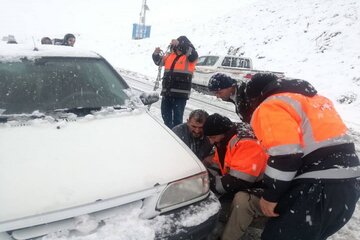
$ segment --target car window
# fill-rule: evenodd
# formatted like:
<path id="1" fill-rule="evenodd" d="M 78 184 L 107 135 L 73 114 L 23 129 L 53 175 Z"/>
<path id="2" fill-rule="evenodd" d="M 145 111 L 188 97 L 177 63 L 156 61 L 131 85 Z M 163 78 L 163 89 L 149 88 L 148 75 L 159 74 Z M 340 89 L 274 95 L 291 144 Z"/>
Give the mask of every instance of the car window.
<path id="1" fill-rule="evenodd" d="M 242 58 L 238 58 L 237 57 L 236 62 L 237 67 L 244 68 L 250 68 L 250 60 L 248 59 Z"/>
<path id="2" fill-rule="evenodd" d="M 239 60 L 239 58 L 231 58 L 231 67 L 240 67 Z"/>
<path id="3" fill-rule="evenodd" d="M 103 59 L 58 57 L 54 58 L 39 58 L 31 60 L 25 59 L 15 62 L 0 62 L 0 109 L 5 109 L 4 114 L 25 113 L 31 113 L 36 110 L 43 111 L 47 111 L 57 109 L 83 107 L 97 107 L 106 106 L 123 105 L 128 98 L 127 94 L 123 90 L 129 87 L 123 80 Z"/>
<path id="4" fill-rule="evenodd" d="M 219 58 L 220 57 L 214 56 L 203 56 L 198 58 L 198 61 L 196 65 L 199 66 L 211 66 L 215 65 L 215 64 Z"/>
<path id="5" fill-rule="evenodd" d="M 225 57 L 222 63 L 222 66 L 238 68 L 250 68 L 250 60 L 245 58 L 233 57 Z"/>
<path id="6" fill-rule="evenodd" d="M 230 67 L 231 65 L 231 58 L 229 57 L 225 57 L 222 63 L 222 66 Z"/>

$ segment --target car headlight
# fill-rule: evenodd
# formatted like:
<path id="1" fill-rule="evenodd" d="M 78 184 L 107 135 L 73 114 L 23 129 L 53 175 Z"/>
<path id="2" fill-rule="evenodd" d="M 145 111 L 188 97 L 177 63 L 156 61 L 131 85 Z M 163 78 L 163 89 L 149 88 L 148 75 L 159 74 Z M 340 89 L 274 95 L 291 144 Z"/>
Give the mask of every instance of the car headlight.
<path id="1" fill-rule="evenodd" d="M 157 205 L 157 209 L 162 211 L 166 211 L 186 205 L 187 205 L 205 198 L 209 192 L 209 180 L 207 171 L 200 174 L 183 179 L 175 182 L 169 183 L 162 193 L 158 201 Z"/>

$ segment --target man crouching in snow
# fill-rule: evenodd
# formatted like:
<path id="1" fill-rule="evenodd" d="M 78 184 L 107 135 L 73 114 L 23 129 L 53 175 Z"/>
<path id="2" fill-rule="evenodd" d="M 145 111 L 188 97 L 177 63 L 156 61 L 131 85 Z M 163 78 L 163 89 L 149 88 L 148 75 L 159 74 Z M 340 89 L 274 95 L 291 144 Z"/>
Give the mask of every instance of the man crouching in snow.
<path id="1" fill-rule="evenodd" d="M 243 111 L 245 115 L 244 119 L 251 119 L 251 125 L 256 136 L 269 155 L 264 178 L 265 189 L 259 204 L 262 211 L 269 219 L 262 234 L 262 240 L 289 240 L 293 239 L 302 240 L 324 240 L 336 232 L 348 222 L 353 213 L 360 194 L 360 173 L 359 160 L 356 154 L 354 144 L 347 132 L 346 127 L 330 100 L 318 94 L 314 87 L 306 81 L 297 79 L 279 79 L 273 74 L 261 74 L 257 73 L 245 86 L 243 102 L 247 109 Z"/>
<path id="2" fill-rule="evenodd" d="M 230 217 L 227 223 L 223 234 L 222 239 L 227 240 L 233 239 L 236 240 L 240 238 L 255 218 L 263 215 L 260 208 L 259 202 L 262 190 L 262 185 L 261 181 L 265 168 L 268 157 L 264 150 L 255 137 L 249 125 L 245 123 L 234 123 L 226 117 L 217 114 L 213 114 L 208 117 L 204 125 L 204 134 L 209 137 L 210 142 L 216 146 L 215 155 L 211 164 L 207 164 L 210 181 L 210 187 L 213 192 L 218 195 L 223 208 L 220 217 L 220 221 L 226 221 L 227 215 L 227 206 L 229 199 L 231 202 L 235 194 L 236 194 L 230 209 Z M 223 214 L 225 215 L 223 220 Z"/>

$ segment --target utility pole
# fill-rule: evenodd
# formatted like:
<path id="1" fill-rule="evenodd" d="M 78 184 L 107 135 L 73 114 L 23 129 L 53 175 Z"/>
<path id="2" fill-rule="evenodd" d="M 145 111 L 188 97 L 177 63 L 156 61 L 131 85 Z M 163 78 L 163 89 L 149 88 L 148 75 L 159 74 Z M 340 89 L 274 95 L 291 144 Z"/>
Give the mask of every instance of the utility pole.
<path id="1" fill-rule="evenodd" d="M 132 39 L 138 39 L 149 38 L 150 36 L 150 34 L 151 26 L 147 26 L 146 23 L 146 11 L 150 10 L 146 3 L 146 0 L 143 0 L 140 14 L 139 22 L 133 24 Z"/>
<path id="2" fill-rule="evenodd" d="M 143 0 L 143 1 L 140 14 L 140 19 L 139 23 L 140 29 L 141 32 L 140 32 L 139 36 L 143 36 L 145 35 L 144 32 L 146 28 L 146 11 L 149 10 L 149 9 L 146 3 L 146 0 Z"/>

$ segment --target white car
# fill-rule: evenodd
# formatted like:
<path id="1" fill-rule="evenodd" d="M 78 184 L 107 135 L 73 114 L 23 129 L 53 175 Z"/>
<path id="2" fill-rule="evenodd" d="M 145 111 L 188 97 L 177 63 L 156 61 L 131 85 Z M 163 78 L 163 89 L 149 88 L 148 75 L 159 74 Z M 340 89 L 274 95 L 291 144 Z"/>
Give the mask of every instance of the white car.
<path id="1" fill-rule="evenodd" d="M 191 151 L 164 125 L 155 117 L 150 114 L 143 102 L 151 104 L 153 95 L 142 95 L 143 103 L 134 93 L 123 79 L 106 60 L 96 53 L 69 47 L 44 45 L 37 48 L 13 44 L 0 46 L 0 240 L 36 238 L 60 231 L 91 233 L 98 231 L 106 225 L 106 220 L 124 214 L 131 209 L 138 209 L 142 219 L 154 219 L 165 216 L 170 227 L 165 230 L 160 227 L 154 229 L 154 239 L 202 239 L 210 233 L 216 222 L 220 205 L 216 197 L 209 190 L 207 170 Z M 194 216 L 202 216 L 194 222 Z"/>
<path id="2" fill-rule="evenodd" d="M 207 55 L 203 56 L 200 56 L 196 65 L 196 69 L 192 81 L 193 85 L 208 87 L 208 82 L 212 75 L 218 72 L 224 73 L 230 75 L 236 79 L 241 80 L 252 78 L 250 72 L 253 68 L 252 61 L 250 58 L 236 56 L 226 55 Z"/>
<path id="3" fill-rule="evenodd" d="M 228 55 L 206 55 L 204 56 L 200 56 L 196 65 L 196 68 L 192 80 L 192 87 L 197 90 L 208 92 L 208 84 L 211 77 L 212 76 L 217 73 L 223 73 L 230 76 L 240 82 L 247 81 L 251 79 L 254 74 L 264 72 L 270 73 L 270 71 L 257 70 L 253 69 L 253 64 L 251 58 L 238 56 Z M 271 71 L 274 74 L 280 77 L 284 77 L 284 73 Z"/>

